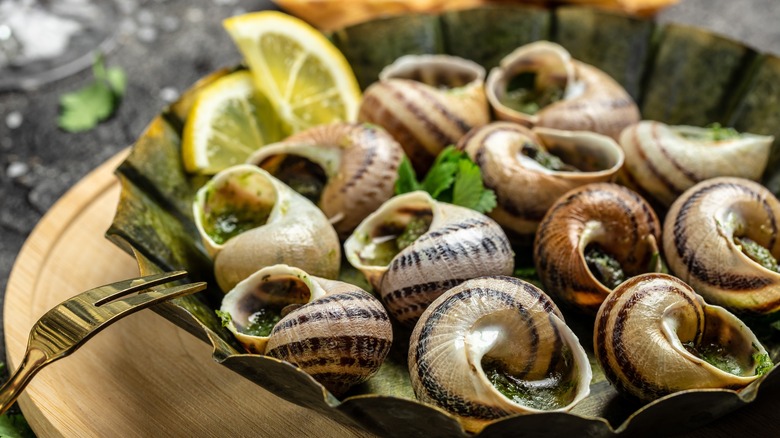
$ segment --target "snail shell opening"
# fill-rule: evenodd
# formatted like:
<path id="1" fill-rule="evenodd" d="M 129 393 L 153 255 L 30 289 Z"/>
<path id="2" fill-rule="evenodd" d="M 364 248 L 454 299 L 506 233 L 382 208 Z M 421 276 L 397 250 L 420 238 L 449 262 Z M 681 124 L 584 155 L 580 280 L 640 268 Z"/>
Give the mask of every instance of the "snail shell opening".
<path id="1" fill-rule="evenodd" d="M 587 355 L 574 334 L 566 324 L 556 306 L 541 290 L 524 281 L 509 277 L 484 277 L 467 281 L 443 294 L 423 313 L 412 334 L 408 360 L 412 385 L 419 400 L 441 407 L 458 417 L 468 432 L 478 432 L 490 422 L 508 415 L 568 410 L 588 395 L 592 373 Z"/>
<path id="2" fill-rule="evenodd" d="M 227 327 L 250 353 L 265 354 L 266 345 L 273 327 L 288 313 L 306 303 L 325 295 L 325 291 L 302 270 L 284 265 L 275 265 L 260 270 L 240 282 L 223 297 L 220 312 L 231 315 Z"/>
<path id="3" fill-rule="evenodd" d="M 217 174 L 198 191 L 193 206 L 193 212 L 195 223 L 207 251 L 213 259 L 229 239 L 250 229 L 267 224 L 278 201 L 279 195 L 274 184 L 261 173 L 255 172 L 253 166 L 239 165 L 227 169 Z"/>

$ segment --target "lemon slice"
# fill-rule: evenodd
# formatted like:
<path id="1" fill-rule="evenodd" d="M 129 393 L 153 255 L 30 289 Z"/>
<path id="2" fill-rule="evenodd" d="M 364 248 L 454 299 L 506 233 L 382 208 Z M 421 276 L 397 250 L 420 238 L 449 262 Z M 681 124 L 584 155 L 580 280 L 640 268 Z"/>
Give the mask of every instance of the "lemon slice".
<path id="1" fill-rule="evenodd" d="M 244 162 L 248 156 L 262 146 L 280 140 L 284 135 L 281 123 L 268 99 L 256 90 L 250 72 L 246 71 L 238 71 L 218 79 L 203 89 L 197 97 L 185 123 L 182 142 L 182 156 L 186 171 L 204 174 L 214 174 L 225 168 Z"/>
<path id="2" fill-rule="evenodd" d="M 281 118 L 289 125 L 294 133 L 312 126 L 338 121 L 355 121 L 361 98 L 361 93 L 353 72 L 342 53 L 318 31 L 301 20 L 276 11 L 265 11 L 232 17 L 224 21 L 224 26 L 242 53 L 252 73 L 257 88 L 269 98 Z"/>

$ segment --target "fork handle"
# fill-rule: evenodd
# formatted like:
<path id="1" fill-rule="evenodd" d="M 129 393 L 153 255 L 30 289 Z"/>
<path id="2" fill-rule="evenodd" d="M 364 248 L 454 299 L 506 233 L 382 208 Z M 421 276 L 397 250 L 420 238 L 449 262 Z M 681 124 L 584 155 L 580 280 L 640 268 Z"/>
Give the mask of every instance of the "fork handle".
<path id="1" fill-rule="evenodd" d="M 0 389 L 0 414 L 4 413 L 13 404 L 34 375 L 47 363 L 47 355 L 41 350 L 34 348 L 29 348 L 26 352 L 24 357 L 20 365 L 10 378 Z"/>

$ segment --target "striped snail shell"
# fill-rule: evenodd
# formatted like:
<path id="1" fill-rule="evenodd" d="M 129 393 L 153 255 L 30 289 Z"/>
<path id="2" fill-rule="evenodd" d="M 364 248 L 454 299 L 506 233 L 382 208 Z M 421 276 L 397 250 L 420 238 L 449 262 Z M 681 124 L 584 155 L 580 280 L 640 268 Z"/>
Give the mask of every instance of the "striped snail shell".
<path id="1" fill-rule="evenodd" d="M 559 310 L 544 292 L 527 282 L 515 278 L 498 276 L 472 279 L 452 288 L 436 299 L 420 318 L 411 336 L 408 361 L 412 386 L 418 399 L 446 410 L 457 417 L 469 432 L 478 432 L 490 422 L 508 415 L 568 410 L 588 395 L 592 374 L 588 358 L 576 336 L 566 324 Z"/>
<path id="2" fill-rule="evenodd" d="M 650 205 L 636 193 L 624 187 L 610 183 L 597 183 L 579 187 L 563 195 L 550 209 L 539 227 L 534 244 L 534 259 L 539 277 L 547 292 L 573 306 L 592 314 L 597 312 L 601 304 L 614 287 L 626 278 L 648 272 L 660 272 L 662 268 L 660 252 L 661 223 Z"/>
<path id="3" fill-rule="evenodd" d="M 249 158 L 248 162 L 260 166 L 278 178 L 295 186 L 294 182 L 298 182 L 299 191 L 317 204 L 331 221 L 338 234 L 344 238 L 367 216 L 393 195 L 397 169 L 404 155 L 402 148 L 384 129 L 375 125 L 346 123 L 317 126 L 292 136 L 281 142 L 262 147 Z M 311 163 L 319 167 L 312 169 Z"/>
<path id="4" fill-rule="evenodd" d="M 243 164 L 228 168 L 218 173 L 197 192 L 193 206 L 195 222 L 205 247 L 214 259 L 215 277 L 221 289 L 226 292 L 260 268 L 281 263 L 286 263 L 298 266 L 314 275 L 333 278 L 337 276 L 340 264 L 340 245 L 337 234 L 325 216 L 315 205 L 263 170 L 253 165 Z"/>
<path id="5" fill-rule="evenodd" d="M 430 303 L 444 291 L 468 279 L 486 275 L 510 275 L 514 266 L 514 255 L 506 236 L 498 224 L 486 216 L 471 209 L 435 201 L 427 192 L 417 191 L 394 197 L 363 221 L 345 243 L 344 248 L 347 260 L 364 274 L 378 292 L 388 311 L 401 323 L 411 327 Z"/>
<path id="6" fill-rule="evenodd" d="M 616 139 L 625 127 L 640 120 L 639 110 L 630 95 L 611 77 L 595 67 L 572 59 L 570 54 L 560 45 L 546 41 L 539 41 L 520 47 L 505 57 L 489 74 L 486 83 L 487 98 L 498 119 L 511 121 L 529 126 L 541 126 L 566 130 L 576 130 L 597 132 Z M 522 83 L 520 87 L 513 87 L 516 82 Z"/>
<path id="7" fill-rule="evenodd" d="M 674 274 L 690 285 L 709 302 L 726 307 L 733 311 L 766 314 L 780 310 L 780 269 L 777 262 L 780 257 L 780 239 L 777 232 L 780 227 L 780 201 L 762 185 L 747 179 L 720 177 L 701 182 L 685 192 L 672 204 L 664 223 L 664 251 L 669 267 Z"/>
<path id="8" fill-rule="evenodd" d="M 530 244 L 539 223 L 553 202 L 569 190 L 589 183 L 610 181 L 623 164 L 624 157 L 621 148 L 610 137 L 588 132 L 573 132 L 542 128 L 529 129 L 516 123 L 504 122 L 495 122 L 483 127 L 474 129 L 458 143 L 458 148 L 465 151 L 481 169 L 485 185 L 496 192 L 498 205 L 490 214 L 512 237 L 521 243 Z M 549 167 L 544 167 L 545 160 Z"/>
<path id="9" fill-rule="evenodd" d="M 442 149 L 455 143 L 473 127 L 489 123 L 489 111 L 484 89 L 485 69 L 471 61 L 449 55 L 406 55 L 383 69 L 379 76 L 380 81 L 368 87 L 365 92 L 358 116 L 358 120 L 381 125 L 401 144 L 418 173 L 424 173 Z"/>
<path id="10" fill-rule="evenodd" d="M 668 207 L 680 194 L 700 181 L 720 176 L 729 176 L 745 178 L 756 181 L 760 180 L 768 161 L 773 137 L 748 134 L 731 135 L 721 139 L 715 139 L 713 129 L 688 126 L 670 126 L 656 121 L 642 121 L 625 129 L 619 138 L 626 155 L 625 166 L 633 183 Z"/>
<path id="11" fill-rule="evenodd" d="M 227 326 L 250 353 L 264 354 L 295 364 L 336 395 L 343 394 L 350 386 L 364 382 L 378 370 L 388 353 L 392 342 L 392 329 L 388 315 L 378 300 L 360 288 L 346 283 L 310 276 L 303 270 L 285 265 L 274 265 L 260 270 L 238 284 L 223 299 L 220 311 L 230 315 Z"/>
<path id="12" fill-rule="evenodd" d="M 650 401 L 671 393 L 688 389 L 715 388 L 738 389 L 747 385 L 769 369 L 772 364 L 766 351 L 749 328 L 737 318 L 722 307 L 708 305 L 684 282 L 669 275 L 655 273 L 633 277 L 616 288 L 606 299 L 597 314 L 594 333 L 594 347 L 597 359 L 607 378 L 619 391 L 645 401 Z"/>

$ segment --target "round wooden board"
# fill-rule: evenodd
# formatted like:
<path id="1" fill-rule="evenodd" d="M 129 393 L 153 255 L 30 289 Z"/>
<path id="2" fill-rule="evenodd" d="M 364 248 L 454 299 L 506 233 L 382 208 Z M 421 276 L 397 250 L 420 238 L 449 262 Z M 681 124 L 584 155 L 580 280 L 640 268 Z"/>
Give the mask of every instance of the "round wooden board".
<path id="1" fill-rule="evenodd" d="M 26 418 L 38 436 L 122 437 L 175 436 L 327 436 L 342 437 L 367 435 L 308 410 L 282 400 L 212 360 L 210 347 L 151 311 L 147 310 L 130 316 L 105 329 L 72 355 L 45 368 L 34 378 L 19 400 Z M 121 189 L 112 172 L 127 154 L 122 153 L 95 170 L 59 200 L 35 228 L 19 254 L 10 277 L 5 297 L 4 322 L 9 369 L 15 370 L 24 354 L 29 331 L 37 319 L 56 304 L 89 288 L 139 275 L 134 260 L 105 239 L 104 234 L 111 222 Z"/>

